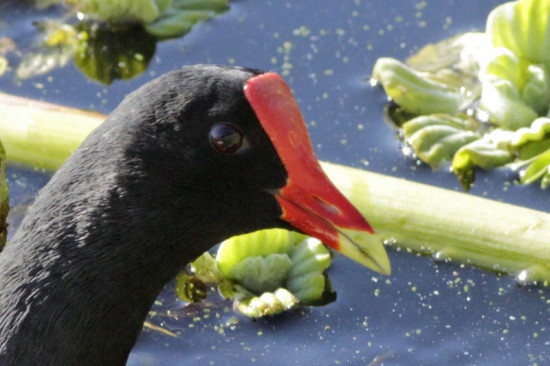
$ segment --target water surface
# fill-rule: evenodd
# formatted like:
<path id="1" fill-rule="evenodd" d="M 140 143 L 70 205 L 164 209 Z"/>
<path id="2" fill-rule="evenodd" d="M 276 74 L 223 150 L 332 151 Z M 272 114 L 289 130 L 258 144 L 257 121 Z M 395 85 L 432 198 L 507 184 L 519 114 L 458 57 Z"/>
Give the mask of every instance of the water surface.
<path id="1" fill-rule="evenodd" d="M 162 293 L 150 321 L 179 335 L 175 338 L 148 329 L 143 333 L 131 357 L 130 364 L 171 365 L 193 364 L 204 365 L 291 365 L 295 364 L 398 365 L 545 365 L 550 361 L 550 292 L 548 288 L 517 286 L 513 278 L 461 265 L 435 262 L 431 259 L 400 251 L 390 250 L 393 274 L 387 277 L 376 274 L 342 257 L 336 258 L 330 270 L 330 278 L 338 296 L 336 303 L 317 308 L 301 308 L 281 316 L 252 321 L 232 311 L 231 303 L 212 295 L 205 304 L 187 306 L 175 298 L 171 285 Z M 107 87 L 88 80 L 72 65 L 38 78 L 18 82 L 9 76 L 0 77 L 0 90 L 75 107 L 110 112 L 127 93 L 158 75 L 186 64 L 203 63 L 231 64 L 271 70 L 281 73 L 289 83 L 303 111 L 318 158 L 461 191 L 455 176 L 445 171 L 433 173 L 428 167 L 402 155 L 394 131 L 384 123 L 382 111 L 387 98 L 381 89 L 369 87 L 367 80 L 376 58 L 386 56 L 404 59 L 424 45 L 461 32 L 483 29 L 489 10 L 503 1 L 452 0 L 438 1 L 373 1 L 347 0 L 328 2 L 308 1 L 264 1 L 243 0 L 231 2 L 230 12 L 195 27 L 185 38 L 157 44 L 157 51 L 148 71 L 130 81 L 117 81 Z M 472 194 L 549 211 L 548 193 L 535 186 L 522 187 L 511 184 L 513 173 L 504 172 L 480 173 Z M 22 45 L 29 45 L 34 30 L 29 21 L 60 12 L 55 8 L 41 14 L 21 4 L 3 9 L 1 30 Z M 33 195 L 47 180 L 47 175 L 9 167 L 12 205 L 29 204 Z"/>

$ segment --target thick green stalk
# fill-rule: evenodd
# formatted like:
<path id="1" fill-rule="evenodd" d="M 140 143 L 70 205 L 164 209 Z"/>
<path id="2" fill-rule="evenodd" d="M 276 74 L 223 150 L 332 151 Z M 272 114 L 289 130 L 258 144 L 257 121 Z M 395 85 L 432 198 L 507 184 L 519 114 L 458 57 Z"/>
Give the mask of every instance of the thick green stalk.
<path id="1" fill-rule="evenodd" d="M 380 236 L 386 243 L 426 254 L 431 254 L 436 260 L 453 260 L 511 274 L 525 281 L 550 281 L 550 214 L 543 212 L 503 203 L 466 194 L 347 167 L 325 163 L 323 167 L 333 182 L 367 218 Z"/>
<path id="2" fill-rule="evenodd" d="M 438 260 L 453 260 L 508 273 L 526 281 L 550 281 L 550 214 L 469 195 L 361 170 L 323 162 L 323 167 L 333 182 L 367 218 L 383 240 L 392 245 L 431 255 Z M 103 115 L 32 101 L 0 95 L 0 137 L 6 150 L 8 160 L 21 162 L 51 169 L 57 169 L 92 129 L 104 119 Z"/>
<path id="3" fill-rule="evenodd" d="M 84 139 L 106 116 L 99 113 L 90 112 L 8 95 L 0 93 L 0 139 L 4 147 L 8 161 L 17 162 L 51 170 L 59 168 L 67 158 L 80 144 Z"/>

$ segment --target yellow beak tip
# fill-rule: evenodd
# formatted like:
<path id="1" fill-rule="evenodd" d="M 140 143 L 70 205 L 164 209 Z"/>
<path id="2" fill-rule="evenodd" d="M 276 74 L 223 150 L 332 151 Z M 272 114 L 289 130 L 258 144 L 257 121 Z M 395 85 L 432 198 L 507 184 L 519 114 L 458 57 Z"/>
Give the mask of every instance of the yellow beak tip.
<path id="1" fill-rule="evenodd" d="M 339 233 L 339 242 L 340 246 L 339 250 L 341 253 L 375 271 L 385 275 L 391 275 L 391 265 L 386 251 L 382 243 L 376 234 L 369 233 L 369 232 L 338 228 Z"/>

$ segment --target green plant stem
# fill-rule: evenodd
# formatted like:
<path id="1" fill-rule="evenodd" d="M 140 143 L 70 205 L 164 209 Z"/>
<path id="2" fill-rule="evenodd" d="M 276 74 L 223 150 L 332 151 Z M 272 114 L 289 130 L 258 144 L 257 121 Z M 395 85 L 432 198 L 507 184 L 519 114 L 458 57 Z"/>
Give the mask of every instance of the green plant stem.
<path id="1" fill-rule="evenodd" d="M 323 167 L 333 182 L 366 217 L 385 243 L 433 256 L 436 260 L 452 260 L 510 274 L 528 282 L 550 280 L 550 214 L 543 212 L 418 183 L 408 181 L 348 167 L 323 162 Z"/>
<path id="2" fill-rule="evenodd" d="M 435 187 L 353 168 L 327 163 L 322 164 L 330 178 L 335 184 L 367 218 L 380 236 L 387 244 L 434 256 L 437 260 L 450 260 L 466 263 L 517 276 L 526 281 L 550 281 L 550 214 Z M 8 161 L 21 162 L 49 169 L 57 169 L 94 127 L 103 122 L 104 115 L 6 96 L 0 94 L 0 137 L 6 150 Z"/>
<path id="3" fill-rule="evenodd" d="M 0 93 L 0 139 L 6 152 L 6 157 L 8 161 L 21 163 L 51 170 L 59 168 L 67 158 L 80 144 L 84 139 L 98 124 L 102 122 L 105 116 L 99 113 L 75 109 Z"/>

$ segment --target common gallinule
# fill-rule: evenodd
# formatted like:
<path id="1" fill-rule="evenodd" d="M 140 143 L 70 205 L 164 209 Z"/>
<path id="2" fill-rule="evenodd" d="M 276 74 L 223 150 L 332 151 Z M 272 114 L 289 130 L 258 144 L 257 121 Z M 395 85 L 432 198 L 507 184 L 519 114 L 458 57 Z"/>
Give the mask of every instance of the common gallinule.
<path id="1" fill-rule="evenodd" d="M 305 232 L 380 272 L 389 273 L 389 263 L 383 246 L 371 237 L 372 230 L 367 222 L 327 179 L 315 157 L 301 115 L 288 87 L 278 75 L 255 70 L 197 64 L 167 73 L 130 94 L 110 116 L 94 131 L 41 191 L 17 232 L 0 256 L 0 365 L 124 365 L 140 331 L 145 317 L 161 289 L 187 263 L 215 244 L 231 236 L 264 228 L 281 227 Z M 352 238 L 363 235 L 371 242 L 363 249 Z"/>

